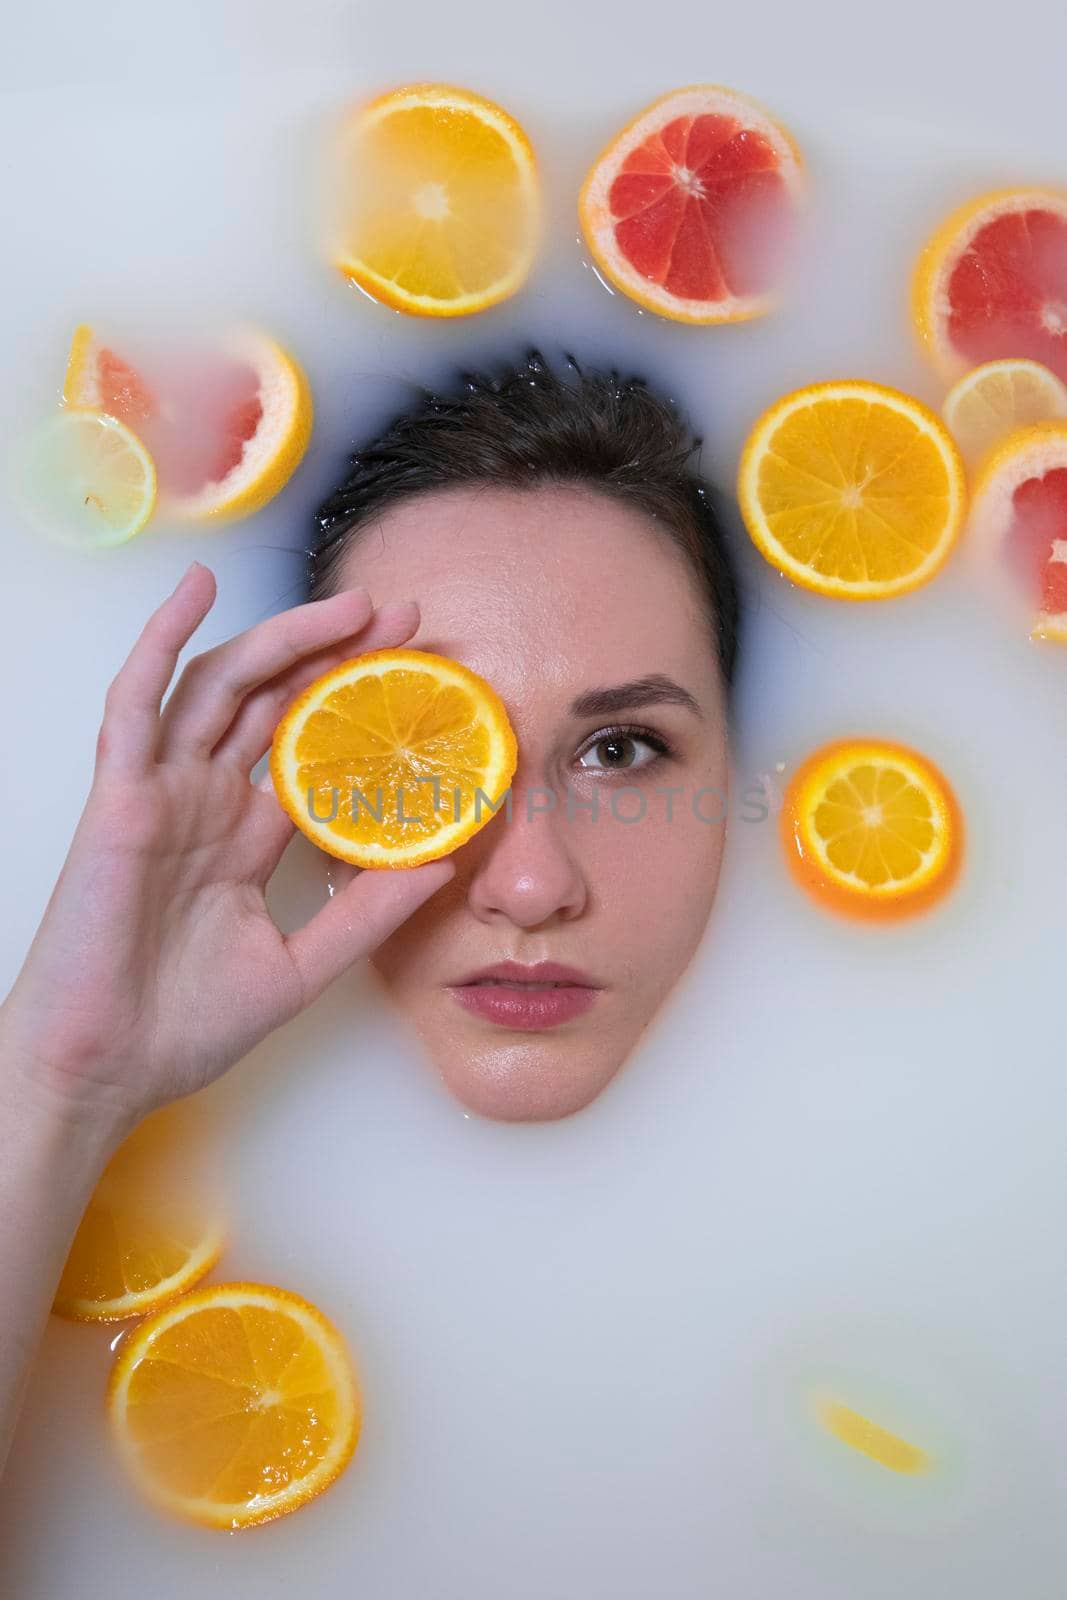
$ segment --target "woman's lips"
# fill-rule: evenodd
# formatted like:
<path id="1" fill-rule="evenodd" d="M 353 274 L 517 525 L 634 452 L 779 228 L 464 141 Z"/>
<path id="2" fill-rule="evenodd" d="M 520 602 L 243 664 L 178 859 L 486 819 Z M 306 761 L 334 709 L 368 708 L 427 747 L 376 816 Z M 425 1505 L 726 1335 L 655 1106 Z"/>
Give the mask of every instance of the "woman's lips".
<path id="1" fill-rule="evenodd" d="M 535 1031 L 558 1025 L 582 1014 L 595 1003 L 600 986 L 575 969 L 549 962 L 525 966 L 512 962 L 504 962 L 471 974 L 459 983 L 451 986 L 449 991 L 464 1008 L 488 1021 L 513 1029 Z"/>

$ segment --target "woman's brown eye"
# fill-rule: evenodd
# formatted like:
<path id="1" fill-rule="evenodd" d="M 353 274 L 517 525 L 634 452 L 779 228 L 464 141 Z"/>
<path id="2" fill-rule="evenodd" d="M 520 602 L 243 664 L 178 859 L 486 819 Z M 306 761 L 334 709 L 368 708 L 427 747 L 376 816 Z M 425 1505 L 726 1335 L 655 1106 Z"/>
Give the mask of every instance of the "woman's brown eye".
<path id="1" fill-rule="evenodd" d="M 658 754 L 646 740 L 630 736 L 614 735 L 601 738 L 586 751 L 582 759 L 585 766 L 588 757 L 596 754 L 598 760 L 590 765 L 590 770 L 616 770 L 645 765 Z M 638 745 L 643 745 L 649 752 L 648 760 L 635 760 L 635 752 Z"/>

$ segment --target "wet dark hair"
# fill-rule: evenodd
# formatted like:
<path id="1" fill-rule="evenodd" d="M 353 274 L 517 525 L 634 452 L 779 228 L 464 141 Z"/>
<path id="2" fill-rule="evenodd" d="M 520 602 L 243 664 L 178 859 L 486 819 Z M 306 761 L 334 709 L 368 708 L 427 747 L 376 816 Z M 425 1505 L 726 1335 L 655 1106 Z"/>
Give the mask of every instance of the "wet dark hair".
<path id="1" fill-rule="evenodd" d="M 723 530 L 716 492 L 689 465 L 700 445 L 671 402 L 649 389 L 643 379 L 584 369 L 570 356 L 564 377 L 535 349 L 520 363 L 494 376 L 485 372 L 463 373 L 454 394 L 427 393 L 415 408 L 397 417 L 377 438 L 351 456 L 346 477 L 321 505 L 315 517 L 317 535 L 308 554 L 308 599 L 321 599 L 334 592 L 343 560 L 362 530 L 388 507 L 405 498 L 437 490 L 488 485 L 526 489 L 545 484 L 582 484 L 645 513 L 684 554 L 699 584 L 725 690 L 733 683 L 738 653 L 740 620 L 737 576 Z"/>

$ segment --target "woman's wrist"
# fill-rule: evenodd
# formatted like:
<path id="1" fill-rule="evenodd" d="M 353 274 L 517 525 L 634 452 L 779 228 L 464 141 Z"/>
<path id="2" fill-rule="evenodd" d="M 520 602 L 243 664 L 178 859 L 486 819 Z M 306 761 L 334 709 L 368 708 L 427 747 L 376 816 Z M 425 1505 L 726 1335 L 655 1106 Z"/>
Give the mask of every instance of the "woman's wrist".
<path id="1" fill-rule="evenodd" d="M 102 1164 L 140 1120 L 127 1095 L 92 1072 L 90 1063 L 63 1059 L 21 1015 L 13 995 L 0 1006 L 0 1107 L 5 1125 L 16 1124 L 36 1140 L 62 1147 L 65 1143 L 81 1152 L 91 1166 L 98 1158 Z"/>

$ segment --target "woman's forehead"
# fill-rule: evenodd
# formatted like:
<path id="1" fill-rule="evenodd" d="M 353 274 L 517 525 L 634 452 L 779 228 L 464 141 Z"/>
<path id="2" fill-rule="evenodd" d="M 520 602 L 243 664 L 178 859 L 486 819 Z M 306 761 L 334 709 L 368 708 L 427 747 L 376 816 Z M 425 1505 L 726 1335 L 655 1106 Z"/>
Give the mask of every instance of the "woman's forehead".
<path id="1" fill-rule="evenodd" d="M 685 558 L 643 512 L 592 490 L 565 485 L 525 490 L 472 489 L 437 492 L 399 502 L 362 531 L 342 566 L 344 585 L 366 584 L 375 604 L 413 597 L 420 605 L 420 626 L 410 645 L 447 654 L 485 675 L 503 692 L 538 678 L 565 692 L 655 672 L 697 681 L 686 685 L 699 695 L 715 683 L 715 662 L 701 598 Z"/>

